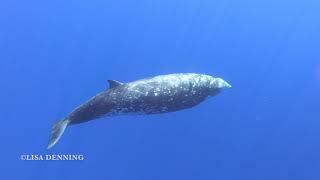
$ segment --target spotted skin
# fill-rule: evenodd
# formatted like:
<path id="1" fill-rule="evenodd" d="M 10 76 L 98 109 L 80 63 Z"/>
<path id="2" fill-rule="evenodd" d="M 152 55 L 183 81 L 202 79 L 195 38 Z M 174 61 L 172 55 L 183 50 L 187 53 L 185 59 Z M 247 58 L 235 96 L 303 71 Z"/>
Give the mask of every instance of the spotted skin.
<path id="1" fill-rule="evenodd" d="M 172 112 L 193 107 L 204 101 L 207 97 L 216 95 L 224 88 L 232 87 L 227 82 L 220 78 L 215 78 L 211 76 L 201 74 L 189 73 L 183 73 L 181 74 L 175 74 L 163 75 L 123 84 L 116 81 L 109 81 L 110 85 L 110 88 L 98 94 L 77 108 L 66 117 L 58 121 L 53 124 L 47 148 L 48 149 L 52 148 L 59 141 L 68 125 L 76 124 L 107 116 L 137 114 L 155 114 Z"/>
<path id="2" fill-rule="evenodd" d="M 209 75 L 190 73 L 181 73 L 179 74 L 173 74 L 157 76 L 150 78 L 143 79 L 128 83 L 123 84 L 106 90 L 98 94 L 82 105 L 77 108 L 66 117 L 70 122 L 70 124 L 75 124 L 84 122 L 98 118 L 108 116 L 132 114 L 153 114 L 173 112 L 193 107 L 204 101 L 207 97 L 217 95 L 221 89 L 231 87 L 229 84 L 220 78 L 215 78 Z"/>

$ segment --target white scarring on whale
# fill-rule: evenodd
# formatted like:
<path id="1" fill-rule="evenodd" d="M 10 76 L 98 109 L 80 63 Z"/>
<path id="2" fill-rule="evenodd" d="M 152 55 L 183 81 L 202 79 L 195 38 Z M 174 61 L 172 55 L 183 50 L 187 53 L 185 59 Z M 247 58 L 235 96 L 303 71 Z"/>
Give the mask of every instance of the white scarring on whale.
<path id="1" fill-rule="evenodd" d="M 112 80 L 108 80 L 109 84 L 109 89 L 99 93 L 83 104 L 78 107 L 63 119 L 55 123 L 53 126 L 49 141 L 48 149 L 52 148 L 60 139 L 67 126 L 80 123 L 107 116 L 124 115 L 129 115 L 134 114 L 138 115 L 147 114 L 155 114 L 173 112 L 193 107 L 204 101 L 207 97 L 211 97 L 216 95 L 223 89 L 232 87 L 227 82 L 220 78 L 214 77 L 208 75 L 192 73 L 179 73 L 177 74 L 162 75 L 135 81 L 128 83 L 122 83 Z"/>

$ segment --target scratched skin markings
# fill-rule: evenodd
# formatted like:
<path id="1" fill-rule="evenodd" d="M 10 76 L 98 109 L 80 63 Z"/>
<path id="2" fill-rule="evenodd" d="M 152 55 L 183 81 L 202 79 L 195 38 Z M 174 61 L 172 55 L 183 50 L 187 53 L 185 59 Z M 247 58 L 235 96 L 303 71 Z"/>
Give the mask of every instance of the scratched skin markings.
<path id="1" fill-rule="evenodd" d="M 215 96 L 223 89 L 232 87 L 227 82 L 220 78 L 214 77 L 208 75 L 192 73 L 182 73 L 178 74 L 173 74 L 157 76 L 139 80 L 128 83 L 122 83 L 109 79 L 110 87 L 104 91 L 99 93 L 78 107 L 67 116 L 53 125 L 48 147 L 49 148 L 53 147 L 58 142 L 66 127 L 69 125 L 77 124 L 104 117 L 120 115 L 141 115 L 165 113 L 172 112 L 194 107 L 202 102 L 209 97 Z"/>

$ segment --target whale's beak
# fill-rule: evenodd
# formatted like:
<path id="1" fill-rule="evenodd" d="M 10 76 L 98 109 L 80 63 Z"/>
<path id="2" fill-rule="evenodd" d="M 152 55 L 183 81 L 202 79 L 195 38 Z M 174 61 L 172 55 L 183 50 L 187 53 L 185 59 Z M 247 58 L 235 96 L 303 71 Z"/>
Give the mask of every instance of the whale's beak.
<path id="1" fill-rule="evenodd" d="M 224 88 L 231 88 L 232 87 L 229 83 L 225 81 L 223 89 Z"/>
<path id="2" fill-rule="evenodd" d="M 232 87 L 229 83 L 224 80 L 220 78 L 217 78 L 218 84 L 218 88 L 223 89 L 231 88 Z"/>

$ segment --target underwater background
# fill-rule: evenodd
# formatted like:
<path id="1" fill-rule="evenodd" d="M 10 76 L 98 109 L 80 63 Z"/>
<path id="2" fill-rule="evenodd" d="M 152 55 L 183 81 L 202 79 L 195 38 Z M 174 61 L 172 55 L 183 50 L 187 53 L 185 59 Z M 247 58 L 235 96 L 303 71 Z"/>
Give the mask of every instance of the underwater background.
<path id="1" fill-rule="evenodd" d="M 320 116 L 320 2 L 315 0 L 266 0 L 262 1 L 250 0 L 84 0 L 73 1 L 65 0 L 48 1 L 32 0 L 28 1 L 2 0 L 0 4 L 0 112 L 1 118 L 0 179 L 39 179 L 54 180 L 58 179 L 163 180 L 179 179 L 190 180 L 233 180 L 237 179 L 254 180 L 320 180 Z M 52 150 L 46 150 L 51 128 L 54 122 L 64 117 L 76 107 L 97 93 L 108 88 L 107 80 L 112 79 L 125 82 L 161 74 L 177 73 L 192 72 L 219 76 L 229 82 L 233 87 L 191 109 L 167 114 L 144 116 L 123 116 L 106 118 L 68 127 L 60 141 Z M 21 154 L 83 154 L 85 159 L 81 161 L 20 161 Z"/>

